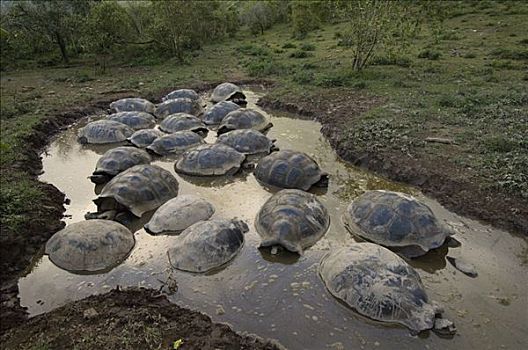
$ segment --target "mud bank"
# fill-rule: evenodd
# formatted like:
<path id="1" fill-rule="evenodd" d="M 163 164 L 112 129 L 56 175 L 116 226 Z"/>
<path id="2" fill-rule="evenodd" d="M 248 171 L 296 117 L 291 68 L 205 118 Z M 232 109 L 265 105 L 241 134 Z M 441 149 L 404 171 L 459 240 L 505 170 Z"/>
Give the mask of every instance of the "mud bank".
<path id="1" fill-rule="evenodd" d="M 352 128 L 360 115 L 371 108 L 382 104 L 384 100 L 359 94 L 336 95 L 318 99 L 293 98 L 289 95 L 287 100 L 265 96 L 257 104 L 266 109 L 291 113 L 304 119 L 315 119 L 323 125 L 321 131 L 342 159 L 392 180 L 409 184 L 420 188 L 423 193 L 436 199 L 449 210 L 522 235 L 528 235 L 528 202 L 520 197 L 502 191 L 485 189 L 477 182 L 465 176 L 464 169 L 459 169 L 441 164 L 433 157 L 411 157 L 397 150 L 381 153 L 359 148 L 347 141 L 346 130 Z"/>
<path id="2" fill-rule="evenodd" d="M 115 290 L 103 295 L 93 296 L 78 302 L 68 304 L 49 313 L 33 318 L 23 325 L 7 332 L 0 337 L 3 349 L 39 348 L 66 349 L 174 349 L 174 343 L 180 340 L 183 349 L 232 349 L 278 350 L 280 346 L 271 341 L 265 341 L 255 336 L 237 334 L 224 324 L 213 323 L 209 317 L 198 312 L 187 310 L 169 302 L 165 296 L 157 295 L 155 291 L 141 289 L 124 291 Z"/>

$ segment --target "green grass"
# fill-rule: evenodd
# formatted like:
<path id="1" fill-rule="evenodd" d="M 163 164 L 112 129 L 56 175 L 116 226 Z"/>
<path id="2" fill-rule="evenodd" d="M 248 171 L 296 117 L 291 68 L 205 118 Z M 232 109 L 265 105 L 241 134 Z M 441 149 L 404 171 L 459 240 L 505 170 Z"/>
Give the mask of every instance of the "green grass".
<path id="1" fill-rule="evenodd" d="M 17 233 L 31 217 L 30 213 L 39 210 L 39 205 L 44 198 L 44 195 L 34 182 L 22 173 L 16 173 L 12 172 L 3 175 L 0 181 L 0 200 L 3 204 L 0 208 L 0 212 L 1 224 L 3 228 L 10 228 L 11 232 Z"/>

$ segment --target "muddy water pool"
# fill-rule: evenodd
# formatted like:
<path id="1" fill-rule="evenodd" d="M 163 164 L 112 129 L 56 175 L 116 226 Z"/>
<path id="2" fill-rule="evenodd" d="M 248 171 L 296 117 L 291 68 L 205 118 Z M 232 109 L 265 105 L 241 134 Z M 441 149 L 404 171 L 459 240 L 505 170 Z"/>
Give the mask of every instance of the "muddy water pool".
<path id="1" fill-rule="evenodd" d="M 254 217 L 261 206 L 272 194 L 259 184 L 250 172 L 226 179 L 194 179 L 177 175 L 173 168 L 174 160 L 162 158 L 152 162 L 172 172 L 180 183 L 180 194 L 194 194 L 204 197 L 216 206 L 215 217 L 237 217 L 246 221 L 251 228 L 240 254 L 222 269 L 203 275 L 182 272 L 170 268 L 166 252 L 177 236 L 151 236 L 137 225 L 135 248 L 124 262 L 106 273 L 91 275 L 74 274 L 57 268 L 45 255 L 36 257 L 30 271 L 19 280 L 21 304 L 33 315 L 47 312 L 70 301 L 105 292 L 116 287 L 140 286 L 161 289 L 173 302 L 209 314 L 214 321 L 228 323 L 237 331 L 254 333 L 266 338 L 274 338 L 289 349 L 370 349 L 473 349 L 524 348 L 528 342 L 528 245 L 524 239 L 451 213 L 413 188 L 386 180 L 341 162 L 319 131 L 321 125 L 316 122 L 294 119 L 278 115 L 268 115 L 275 126 L 267 133 L 281 149 L 293 149 L 311 154 L 331 177 L 327 192 L 316 192 L 331 214 L 331 225 L 327 234 L 301 257 L 293 255 L 270 256 L 269 252 L 257 249 L 259 240 L 253 225 Z M 360 316 L 331 296 L 316 273 L 320 258 L 331 249 L 355 241 L 342 224 L 341 215 L 350 201 L 364 191 L 371 189 L 385 189 L 411 193 L 426 202 L 440 218 L 456 230 L 456 239 L 462 243 L 458 248 L 443 247 L 410 262 L 420 274 L 430 298 L 446 306 L 445 317 L 455 322 L 458 333 L 452 338 L 445 338 L 428 331 L 413 337 L 406 328 L 379 323 Z M 92 172 L 99 157 L 111 146 L 82 146 L 76 142 L 77 129 L 87 123 L 87 118 L 62 133 L 53 141 L 43 156 L 43 173 L 41 180 L 53 184 L 65 193 L 71 202 L 67 209 L 66 224 L 83 220 L 85 212 L 96 210 L 92 200 L 96 197 L 93 184 L 87 178 Z M 471 278 L 458 271 L 445 260 L 446 255 L 463 258 L 475 266 L 479 274 L 477 278 Z M 248 107 L 259 109 L 255 104 L 260 94 L 247 90 Z M 208 133 L 207 142 L 214 142 L 214 133 Z"/>

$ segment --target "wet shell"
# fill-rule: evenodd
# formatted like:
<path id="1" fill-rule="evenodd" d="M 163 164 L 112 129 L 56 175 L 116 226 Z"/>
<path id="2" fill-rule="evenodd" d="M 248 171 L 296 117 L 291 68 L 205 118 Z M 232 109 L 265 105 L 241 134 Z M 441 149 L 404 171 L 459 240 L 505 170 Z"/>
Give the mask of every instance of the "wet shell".
<path id="1" fill-rule="evenodd" d="M 188 98 L 177 98 L 175 99 L 167 100 L 156 106 L 155 115 L 159 118 L 163 118 L 169 115 L 179 113 L 184 113 L 194 115 L 196 116 L 202 114 L 202 106 L 196 101 L 192 100 Z"/>
<path id="2" fill-rule="evenodd" d="M 179 161 L 176 162 L 175 167 L 176 172 L 189 175 L 208 176 L 230 174 L 236 173 L 239 169 L 246 156 L 230 147 L 222 144 L 206 144 L 187 150 L 182 156 Z"/>
<path id="3" fill-rule="evenodd" d="M 136 165 L 150 163 L 151 157 L 143 150 L 133 147 L 119 147 L 108 150 L 98 161 L 93 175 L 103 175 L 107 177 L 107 181 L 112 177 L 123 171 Z"/>
<path id="4" fill-rule="evenodd" d="M 87 143 L 92 144 L 96 144 L 115 143 L 124 141 L 133 134 L 134 130 L 126 125 L 117 121 L 107 120 L 100 120 L 88 123 L 85 127 L 81 128 L 78 133 L 78 139 L 80 143 L 85 144 Z"/>
<path id="5" fill-rule="evenodd" d="M 126 208 L 133 214 L 138 217 L 149 211 L 156 209 L 170 199 L 176 197 L 178 193 L 178 181 L 170 172 L 158 166 L 152 165 L 137 165 L 121 173 L 116 176 L 104 186 L 100 195 L 94 201 L 98 208 L 98 213 L 111 209 L 114 202 L 118 203 Z"/>
<path id="6" fill-rule="evenodd" d="M 273 141 L 271 140 L 263 134 L 255 130 L 249 129 L 243 129 L 239 130 L 234 130 L 221 135 L 218 137 L 216 142 L 224 144 L 233 148 L 239 152 L 246 154 L 271 153 L 270 152 L 273 146 Z"/>
<path id="7" fill-rule="evenodd" d="M 53 263 L 64 270 L 92 272 L 103 270 L 113 267 L 122 262 L 129 254 L 135 244 L 134 235 L 124 226 L 116 222 L 107 220 L 92 220 L 88 221 L 83 221 L 71 224 L 54 234 L 46 243 L 45 252 Z"/>
<path id="8" fill-rule="evenodd" d="M 317 163 L 305 153 L 288 150 L 274 152 L 260 160 L 257 165 L 255 171 L 255 176 L 257 180 L 265 184 L 283 188 L 295 188 L 307 191 L 315 184 L 327 177 L 326 173 L 322 172 Z"/>
<path id="9" fill-rule="evenodd" d="M 182 195 L 168 201 L 156 210 L 150 221 L 145 225 L 145 229 L 150 233 L 154 234 L 158 234 L 170 232 L 179 233 L 195 223 L 201 221 L 207 220 L 214 214 L 215 210 L 211 203 L 199 197 L 192 195 Z"/>
<path id="10" fill-rule="evenodd" d="M 238 104 L 230 101 L 222 101 L 212 106 L 205 111 L 203 118 L 203 122 L 208 125 L 220 124 L 226 115 L 231 112 L 241 108 Z"/>
<path id="11" fill-rule="evenodd" d="M 234 258 L 242 247 L 244 240 L 244 233 L 248 231 L 248 227 L 244 222 L 236 220 L 219 220 L 201 221 L 184 230 L 174 245 L 168 250 L 168 254 L 171 265 L 178 269 L 191 272 L 205 272 L 223 265 Z"/>
<path id="12" fill-rule="evenodd" d="M 211 101 L 215 103 L 236 99 L 245 99 L 245 95 L 242 92 L 241 88 L 234 84 L 226 82 L 219 85 L 213 90 L 211 97 Z"/>
<path id="13" fill-rule="evenodd" d="M 201 99 L 197 92 L 191 89 L 178 89 L 171 92 L 162 98 L 162 102 L 163 101 L 179 98 L 186 98 L 197 101 Z"/>
<path id="14" fill-rule="evenodd" d="M 135 111 L 142 112 L 153 113 L 155 109 L 155 105 L 149 101 L 145 99 L 139 98 L 125 98 L 112 102 L 109 107 L 117 112 Z"/>
<path id="15" fill-rule="evenodd" d="M 143 129 L 135 132 L 127 139 L 130 143 L 139 148 L 145 148 L 150 145 L 153 141 L 159 137 L 166 135 L 166 134 L 159 130 L 155 129 Z"/>
<path id="16" fill-rule="evenodd" d="M 106 119 L 115 121 L 120 122 L 130 127 L 135 130 L 148 129 L 152 128 L 156 125 L 156 121 L 154 117 L 150 114 L 145 112 L 119 112 L 107 116 Z"/>
<path id="17" fill-rule="evenodd" d="M 302 254 L 304 249 L 313 245 L 325 234 L 328 229 L 330 222 L 330 218 L 327 210 L 321 202 L 312 194 L 303 191 L 290 189 L 279 191 L 267 200 L 257 214 L 255 221 L 255 226 L 262 239 L 261 246 L 263 247 L 280 245 L 290 251 Z"/>
<path id="18" fill-rule="evenodd" d="M 162 136 L 153 141 L 152 144 L 147 147 L 146 150 L 152 153 L 159 155 L 167 155 L 173 153 L 180 153 L 194 146 L 205 143 L 202 137 L 195 133 L 191 131 L 181 131 Z"/>
<path id="19" fill-rule="evenodd" d="M 173 133 L 179 131 L 191 130 L 192 131 L 202 133 L 207 133 L 208 130 L 206 126 L 202 121 L 202 120 L 192 115 L 184 113 L 177 113 L 168 116 L 164 118 L 159 127 L 161 130 L 167 133 Z"/>
<path id="20" fill-rule="evenodd" d="M 330 252 L 322 259 L 319 270 L 320 275 L 330 293 L 347 304 L 361 314 L 379 321 L 403 324 L 415 332 L 433 328 L 435 317 L 438 307 L 429 300 L 419 275 L 415 270 L 396 254 L 385 248 L 371 243 L 356 243 Z"/>
<path id="21" fill-rule="evenodd" d="M 241 108 L 227 114 L 223 120 L 218 130 L 218 135 L 230 131 L 240 129 L 253 129 L 259 131 L 263 131 L 267 130 L 273 126 L 266 117 L 257 111 L 252 109 L 246 108 Z"/>
<path id="22" fill-rule="evenodd" d="M 348 207 L 345 216 L 345 221 L 352 232 L 370 241 L 392 248 L 398 248 L 401 253 L 410 257 L 422 255 L 432 249 L 440 247 L 451 233 L 445 226 L 441 224 L 428 206 L 420 202 L 413 197 L 402 193 L 378 190 L 379 191 L 368 191 L 354 200 Z"/>

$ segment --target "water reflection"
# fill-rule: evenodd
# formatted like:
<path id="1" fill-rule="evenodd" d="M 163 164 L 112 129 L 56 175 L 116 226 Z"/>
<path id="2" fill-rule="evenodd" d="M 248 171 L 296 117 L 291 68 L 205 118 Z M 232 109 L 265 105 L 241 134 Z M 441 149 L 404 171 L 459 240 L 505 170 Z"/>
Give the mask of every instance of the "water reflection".
<path id="1" fill-rule="evenodd" d="M 272 247 L 259 247 L 258 249 L 263 259 L 271 263 L 277 263 L 281 264 L 290 265 L 294 264 L 300 259 L 300 255 L 289 251 L 284 249 L 279 250 L 276 254 L 272 254 L 271 251 Z"/>

